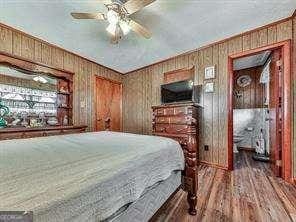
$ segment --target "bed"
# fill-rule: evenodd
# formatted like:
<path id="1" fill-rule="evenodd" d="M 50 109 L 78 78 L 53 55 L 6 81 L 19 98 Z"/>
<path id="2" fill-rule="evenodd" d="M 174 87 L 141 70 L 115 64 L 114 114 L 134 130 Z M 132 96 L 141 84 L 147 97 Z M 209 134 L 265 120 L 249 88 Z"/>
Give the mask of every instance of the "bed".
<path id="1" fill-rule="evenodd" d="M 22 210 L 33 211 L 35 221 L 49 222 L 74 221 L 132 221 L 129 219 L 134 217 L 133 221 L 147 221 L 182 184 L 184 189 L 188 191 L 188 199 L 190 206 L 189 212 L 195 214 L 196 195 L 196 179 L 191 173 L 195 166 L 190 166 L 191 162 L 188 156 L 188 150 L 184 150 L 185 156 L 178 142 L 171 139 L 160 137 L 110 132 L 109 131 L 26 139 L 1 141 L 0 146 L 0 211 L 8 211 Z"/>

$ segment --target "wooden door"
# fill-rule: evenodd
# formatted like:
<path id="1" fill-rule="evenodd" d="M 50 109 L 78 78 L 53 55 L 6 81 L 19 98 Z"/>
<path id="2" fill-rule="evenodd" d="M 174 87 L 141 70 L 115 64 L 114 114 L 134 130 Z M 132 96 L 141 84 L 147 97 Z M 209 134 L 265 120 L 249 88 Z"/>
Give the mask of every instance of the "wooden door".
<path id="1" fill-rule="evenodd" d="M 122 84 L 114 81 L 103 78 L 97 77 L 96 80 L 96 85 L 95 89 L 96 95 L 96 130 L 99 131 L 107 130 L 116 131 L 122 131 Z"/>
<path id="2" fill-rule="evenodd" d="M 270 146 L 270 154 L 271 166 L 272 170 L 276 176 L 281 176 L 282 152 L 282 134 L 281 136 L 282 130 L 281 128 L 282 124 L 282 117 L 281 119 L 282 111 L 282 91 L 281 93 L 282 87 L 282 65 L 281 58 L 282 54 L 280 49 L 278 49 L 273 51 L 271 60 L 270 69 L 269 104 L 269 124 Z"/>

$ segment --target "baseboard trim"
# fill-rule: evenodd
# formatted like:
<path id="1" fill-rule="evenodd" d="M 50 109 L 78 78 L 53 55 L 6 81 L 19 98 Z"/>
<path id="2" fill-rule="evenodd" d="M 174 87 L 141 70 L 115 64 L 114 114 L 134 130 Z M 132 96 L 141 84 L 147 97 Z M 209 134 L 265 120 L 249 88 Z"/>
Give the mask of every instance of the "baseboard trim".
<path id="1" fill-rule="evenodd" d="M 228 167 L 220 165 L 220 164 L 211 163 L 206 161 L 199 161 L 200 163 L 208 166 L 224 170 L 228 170 Z"/>

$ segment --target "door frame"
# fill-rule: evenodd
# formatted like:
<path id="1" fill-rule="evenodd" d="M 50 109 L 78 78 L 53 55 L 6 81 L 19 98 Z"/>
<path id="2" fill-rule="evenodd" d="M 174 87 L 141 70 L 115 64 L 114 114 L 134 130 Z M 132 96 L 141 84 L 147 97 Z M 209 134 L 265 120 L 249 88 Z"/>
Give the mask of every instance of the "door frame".
<path id="1" fill-rule="evenodd" d="M 228 170 L 233 170 L 233 95 L 233 82 L 234 78 L 233 61 L 235 59 L 252 55 L 257 54 L 263 51 L 269 50 L 282 49 L 282 57 L 284 70 L 283 71 L 283 87 L 282 91 L 283 99 L 282 97 L 283 105 L 282 138 L 282 178 L 288 182 L 292 182 L 292 156 L 291 152 L 292 138 L 291 134 L 292 132 L 292 127 L 291 116 L 293 106 L 292 95 L 292 85 L 291 83 L 293 78 L 291 70 L 291 61 L 292 57 L 291 50 L 291 40 L 284 41 L 253 49 L 238 53 L 233 54 L 228 56 L 228 73 L 229 71 L 228 80 Z"/>
<path id="2" fill-rule="evenodd" d="M 94 117 L 94 127 L 95 131 L 99 130 L 97 128 L 97 96 L 96 98 L 97 92 L 97 79 L 105 80 L 110 82 L 116 84 L 120 85 L 120 92 L 121 96 L 120 103 L 120 120 L 121 118 L 120 125 L 120 131 L 123 131 L 123 114 L 122 110 L 123 98 L 123 86 L 122 82 L 111 79 L 104 77 L 96 75 L 94 75 L 94 80 L 95 80 L 93 84 L 94 84 L 94 104 L 94 112 L 95 110 Z"/>

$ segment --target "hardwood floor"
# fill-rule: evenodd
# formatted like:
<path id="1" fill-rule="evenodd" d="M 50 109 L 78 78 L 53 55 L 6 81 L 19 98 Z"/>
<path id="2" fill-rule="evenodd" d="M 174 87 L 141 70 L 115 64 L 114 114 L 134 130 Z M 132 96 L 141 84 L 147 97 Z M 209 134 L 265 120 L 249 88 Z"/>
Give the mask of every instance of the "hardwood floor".
<path id="1" fill-rule="evenodd" d="M 176 194 L 161 210 L 157 217 L 153 218 L 153 222 L 173 221 L 180 222 L 193 222 L 202 221 L 206 222 L 231 221 L 245 222 L 250 221 L 260 221 L 264 222 L 275 221 L 283 222 L 296 221 L 296 187 L 287 183 L 280 179 L 273 176 L 269 168 L 269 164 L 255 161 L 251 157 L 251 152 L 241 151 L 235 157 L 235 170 L 231 172 L 218 169 L 203 165 L 199 166 L 199 180 L 198 201 L 197 205 L 198 213 L 196 216 L 190 216 L 187 212 L 187 208 L 186 193 L 180 190 Z"/>

